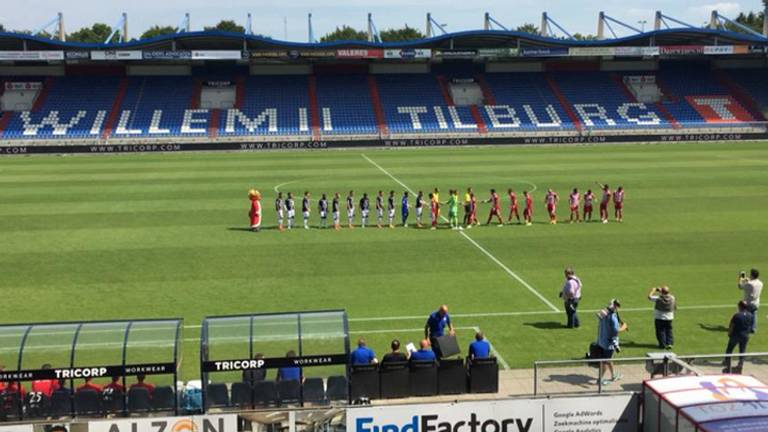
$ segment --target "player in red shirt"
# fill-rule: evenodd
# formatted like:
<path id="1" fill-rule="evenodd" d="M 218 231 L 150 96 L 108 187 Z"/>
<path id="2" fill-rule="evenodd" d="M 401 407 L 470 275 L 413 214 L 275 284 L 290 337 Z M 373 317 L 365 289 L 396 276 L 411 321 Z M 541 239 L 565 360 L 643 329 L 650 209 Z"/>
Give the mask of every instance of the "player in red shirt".
<path id="1" fill-rule="evenodd" d="M 31 388 L 31 392 L 38 392 L 43 394 L 50 398 L 53 392 L 59 388 L 59 384 L 58 380 L 54 379 L 42 379 L 32 381 Z M 46 363 L 42 365 L 41 369 L 46 370 L 52 369 L 51 365 Z"/>
<path id="2" fill-rule="evenodd" d="M 556 224 L 557 222 L 556 209 L 556 205 L 559 200 L 558 194 L 549 188 L 544 201 L 545 202 L 547 211 L 549 215 L 550 220 L 550 224 Z"/>
<path id="3" fill-rule="evenodd" d="M 490 198 L 484 202 L 491 203 L 491 207 L 487 221 L 486 225 L 490 225 L 491 221 L 494 217 L 498 220 L 498 226 L 501 227 L 503 226 L 503 220 L 501 216 L 501 211 L 500 198 L 494 189 L 490 189 Z"/>
<path id="4" fill-rule="evenodd" d="M 593 207 L 593 203 L 595 196 L 593 192 L 592 192 L 590 188 L 584 196 L 583 217 L 584 222 L 591 222 L 592 216 Z"/>
<path id="5" fill-rule="evenodd" d="M 512 217 L 515 216 L 518 224 L 522 224 L 518 210 L 518 200 L 515 192 L 511 189 L 512 188 L 508 189 L 508 194 L 510 201 L 510 211 L 508 219 L 508 223 L 512 221 Z"/>
<path id="6" fill-rule="evenodd" d="M 251 201 L 251 207 L 249 212 L 250 222 L 250 226 L 252 231 L 256 232 L 260 231 L 261 219 L 261 196 L 260 192 L 252 188 L 249 192 L 249 197 Z"/>
<path id="7" fill-rule="evenodd" d="M 89 377 L 84 379 L 85 383 L 78 387 L 77 386 L 76 392 L 79 392 L 85 390 L 93 390 L 100 393 L 102 391 L 102 387 L 96 384 L 92 383 L 92 379 L 93 378 Z"/>
<path id="8" fill-rule="evenodd" d="M 467 226 L 470 228 L 474 225 L 480 225 L 479 221 L 477 217 L 477 206 L 478 202 L 477 197 L 473 191 L 470 195 L 471 205 L 470 224 Z"/>
<path id="9" fill-rule="evenodd" d="M 579 211 L 579 207 L 581 196 L 577 188 L 574 188 L 572 192 L 569 196 L 569 201 L 570 215 L 569 222 L 573 223 L 575 219 L 576 222 L 581 222 Z"/>
<path id="10" fill-rule="evenodd" d="M 608 205 L 611 199 L 612 194 L 609 185 L 605 185 L 598 183 L 598 184 L 602 190 L 602 195 L 600 203 L 600 218 L 602 223 L 608 223 Z"/>
<path id="11" fill-rule="evenodd" d="M 624 190 L 622 186 L 619 186 L 613 194 L 614 207 L 615 213 L 615 218 L 617 222 L 623 222 L 623 210 Z"/>
<path id="12" fill-rule="evenodd" d="M 146 378 L 145 374 L 138 374 L 137 377 L 137 382 L 131 385 L 130 387 L 131 389 L 136 388 L 146 388 L 148 391 L 150 397 L 152 397 L 153 392 L 155 388 L 153 384 L 145 382 L 145 378 Z"/>
<path id="13" fill-rule="evenodd" d="M 122 393 L 126 392 L 125 391 L 125 388 L 120 381 L 121 377 L 118 375 L 112 377 L 112 381 L 104 387 L 105 391 L 109 390 L 118 391 Z"/>
<path id="14" fill-rule="evenodd" d="M 533 202 L 532 193 L 527 192 L 529 191 L 524 191 L 523 193 L 525 200 L 525 206 L 523 214 L 526 226 L 532 226 Z"/>

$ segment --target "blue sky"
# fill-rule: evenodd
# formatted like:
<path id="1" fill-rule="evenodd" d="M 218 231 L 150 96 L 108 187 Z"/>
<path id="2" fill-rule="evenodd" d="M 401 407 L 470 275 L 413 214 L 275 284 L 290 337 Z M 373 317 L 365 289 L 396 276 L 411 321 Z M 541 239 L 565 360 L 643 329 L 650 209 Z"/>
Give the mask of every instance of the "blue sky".
<path id="1" fill-rule="evenodd" d="M 64 12 L 66 32 L 70 32 L 93 22 L 104 22 L 111 25 L 118 21 L 120 12 L 127 12 L 129 17 L 129 36 L 135 37 L 153 24 L 176 26 L 185 12 L 191 13 L 192 29 L 201 29 L 222 19 L 233 19 L 244 25 L 248 11 L 253 15 L 254 31 L 280 39 L 285 38 L 284 18 L 287 20 L 287 40 L 305 41 L 307 37 L 306 14 L 312 11 L 315 31 L 317 37 L 344 23 L 364 29 L 367 13 L 372 12 L 379 30 L 406 24 L 423 30 L 426 12 L 431 12 L 439 22 L 447 24 L 449 32 L 481 28 L 483 15 L 487 10 L 496 19 L 511 28 L 527 22 L 538 24 L 543 10 L 571 32 L 596 33 L 597 13 L 602 10 L 611 16 L 639 27 L 638 20 L 648 20 L 646 26 L 652 26 L 654 10 L 661 10 L 666 14 L 696 25 L 704 24 L 713 8 L 728 16 L 734 16 L 742 11 L 757 10 L 761 7 L 761 0 L 718 1 L 714 0 L 456 0 L 262 0 L 251 1 L 241 0 L 132 0 L 124 3 L 111 0 L 25 0 L 0 11 L 0 23 L 11 29 L 35 29 L 50 20 L 59 11 Z"/>

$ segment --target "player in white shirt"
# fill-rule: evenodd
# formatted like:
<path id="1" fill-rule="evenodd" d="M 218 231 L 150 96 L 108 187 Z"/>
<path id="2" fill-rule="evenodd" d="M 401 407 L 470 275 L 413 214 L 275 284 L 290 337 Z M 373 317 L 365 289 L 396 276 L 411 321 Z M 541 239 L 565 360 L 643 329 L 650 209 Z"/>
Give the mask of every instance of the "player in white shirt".
<path id="1" fill-rule="evenodd" d="M 575 221 L 577 222 L 581 222 L 579 211 L 581 196 L 577 188 L 574 188 L 569 196 L 569 200 L 570 216 L 569 222 L 572 223 Z"/>
<path id="2" fill-rule="evenodd" d="M 350 229 L 354 228 L 355 205 L 354 200 L 354 193 L 351 189 L 346 199 L 346 205 L 348 216 L 348 226 Z"/>

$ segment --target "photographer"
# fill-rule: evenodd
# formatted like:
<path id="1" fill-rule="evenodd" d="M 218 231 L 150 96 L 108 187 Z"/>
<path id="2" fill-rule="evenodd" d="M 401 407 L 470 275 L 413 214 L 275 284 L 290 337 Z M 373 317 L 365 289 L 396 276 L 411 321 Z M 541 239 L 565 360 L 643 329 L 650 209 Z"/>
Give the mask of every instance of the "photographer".
<path id="1" fill-rule="evenodd" d="M 619 337 L 619 333 L 628 330 L 627 324 L 622 321 L 618 314 L 618 310 L 621 306 L 619 300 L 613 298 L 607 307 L 597 313 L 599 319 L 597 344 L 601 351 L 599 358 L 604 359 L 611 359 L 615 353 L 620 352 Z M 612 362 L 601 362 L 601 375 L 602 380 L 601 385 L 607 385 L 620 379 L 622 375 L 615 373 Z M 609 370 L 612 377 L 609 380 L 604 378 Z"/>
<path id="2" fill-rule="evenodd" d="M 656 304 L 654 306 L 655 330 L 659 348 L 670 350 L 673 346 L 673 340 L 672 323 L 677 306 L 675 297 L 671 295 L 669 287 L 665 286 L 651 288 L 647 298 Z"/>
<path id="3" fill-rule="evenodd" d="M 578 304 L 581 298 L 581 292 L 582 284 L 580 279 L 575 274 L 574 270 L 569 267 L 564 270 L 565 277 L 566 279 L 563 287 L 559 295 L 564 301 L 564 307 L 567 317 L 567 322 L 566 326 L 569 328 L 577 328 L 581 325 L 577 313 Z"/>
<path id="4" fill-rule="evenodd" d="M 760 303 L 760 297 L 763 286 L 762 282 L 759 278 L 759 270 L 752 268 L 748 279 L 746 275 L 746 272 L 742 271 L 739 276 L 738 284 L 738 288 L 743 291 L 744 295 L 743 299 L 747 306 L 747 310 L 753 315 L 753 319 L 750 332 L 755 334 L 757 326 L 757 313 Z"/>

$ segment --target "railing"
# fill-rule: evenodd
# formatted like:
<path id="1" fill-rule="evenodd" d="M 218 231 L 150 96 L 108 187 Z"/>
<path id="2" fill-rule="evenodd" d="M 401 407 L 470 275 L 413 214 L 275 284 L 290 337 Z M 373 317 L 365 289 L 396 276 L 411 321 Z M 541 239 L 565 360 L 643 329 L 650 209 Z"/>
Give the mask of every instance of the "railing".
<path id="1" fill-rule="evenodd" d="M 768 382 L 768 352 L 738 354 L 678 355 L 671 353 L 661 353 L 657 356 L 604 359 L 583 359 L 534 362 L 533 371 L 534 384 L 533 389 L 534 396 L 559 394 L 640 391 L 644 380 L 661 376 L 698 375 L 731 373 L 752 375 Z M 603 364 L 611 364 L 614 370 L 622 378 L 612 381 L 610 376 L 604 376 L 606 368 Z"/>

